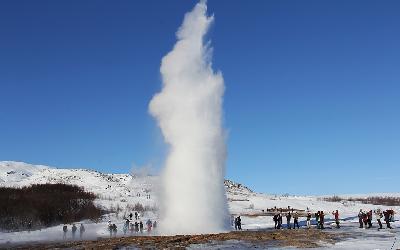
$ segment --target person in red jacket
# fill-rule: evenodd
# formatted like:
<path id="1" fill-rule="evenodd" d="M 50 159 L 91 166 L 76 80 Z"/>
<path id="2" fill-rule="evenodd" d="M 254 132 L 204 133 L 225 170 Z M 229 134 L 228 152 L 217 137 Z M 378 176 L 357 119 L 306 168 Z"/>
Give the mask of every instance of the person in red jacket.
<path id="1" fill-rule="evenodd" d="M 335 211 L 331 213 L 334 215 L 336 226 L 338 228 L 340 228 L 339 221 L 339 214 L 338 210 Z"/>

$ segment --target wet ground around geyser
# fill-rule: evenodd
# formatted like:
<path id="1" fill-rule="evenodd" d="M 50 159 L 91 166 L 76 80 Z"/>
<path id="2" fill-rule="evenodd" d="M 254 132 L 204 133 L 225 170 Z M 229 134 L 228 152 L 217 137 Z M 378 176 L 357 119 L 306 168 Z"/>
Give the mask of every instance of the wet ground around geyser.
<path id="1" fill-rule="evenodd" d="M 125 250 L 148 249 L 295 249 L 305 249 L 309 248 L 318 249 L 346 249 L 350 250 L 359 249 L 400 249 L 399 234 L 399 229 L 390 229 L 377 230 L 377 228 L 365 229 L 359 229 L 355 223 L 350 223 L 338 229 L 329 226 L 324 230 L 302 228 L 294 230 L 276 230 L 272 229 L 258 230 L 238 231 L 216 234 L 194 235 L 158 236 L 137 236 L 110 238 L 97 238 L 96 240 L 37 243 L 30 242 L 19 245 L 0 245 L 0 249 L 118 249 Z"/>
<path id="2" fill-rule="evenodd" d="M 340 233 L 335 233 L 313 229 L 309 230 L 302 229 L 298 230 L 276 230 L 231 232 L 227 233 L 198 235 L 155 236 L 139 236 L 112 238 L 105 238 L 89 241 L 76 241 L 41 244 L 37 244 L 5 246 L 0 247 L 19 249 L 124 249 L 128 250 L 135 249 L 183 249 L 187 248 L 194 249 L 224 249 L 237 248 L 241 249 L 254 248 L 278 248 L 290 246 L 300 248 L 314 248 L 324 244 L 332 244 L 338 241 L 340 237 Z"/>

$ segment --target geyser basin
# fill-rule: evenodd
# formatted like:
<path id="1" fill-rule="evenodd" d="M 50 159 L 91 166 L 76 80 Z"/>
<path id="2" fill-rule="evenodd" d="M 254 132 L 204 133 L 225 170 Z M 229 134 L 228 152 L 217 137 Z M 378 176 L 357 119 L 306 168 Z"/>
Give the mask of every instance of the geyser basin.
<path id="1" fill-rule="evenodd" d="M 163 84 L 162 91 L 154 96 L 150 104 L 150 112 L 156 119 L 166 142 L 170 147 L 162 176 L 161 217 L 160 229 L 162 234 L 180 234 L 213 233 L 225 231 L 229 223 L 229 218 L 225 191 L 223 186 L 226 151 L 224 131 L 222 125 L 222 98 L 224 91 L 224 84 L 221 72 L 214 73 L 211 66 L 211 49 L 208 43 L 204 43 L 203 39 L 213 21 L 213 16 L 207 16 L 206 1 L 200 1 L 193 10 L 185 15 L 183 23 L 177 33 L 177 41 L 173 49 L 162 59 L 161 72 Z"/>

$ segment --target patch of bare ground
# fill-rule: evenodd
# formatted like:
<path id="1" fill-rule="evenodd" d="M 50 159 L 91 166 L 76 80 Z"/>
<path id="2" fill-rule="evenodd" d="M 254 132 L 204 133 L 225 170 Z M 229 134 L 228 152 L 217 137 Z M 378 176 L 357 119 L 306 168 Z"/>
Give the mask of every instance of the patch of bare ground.
<path id="1" fill-rule="evenodd" d="M 216 243 L 215 242 L 222 244 L 226 241 L 236 241 L 245 242 L 260 246 L 267 246 L 282 247 L 289 246 L 303 248 L 312 248 L 320 246 L 320 244 L 333 243 L 337 242 L 339 238 L 344 236 L 337 233 L 333 233 L 319 230 L 309 229 L 311 230 L 284 230 L 252 231 L 243 231 L 215 234 L 193 235 L 159 236 L 138 236 L 114 238 L 101 238 L 97 240 L 89 241 L 81 241 L 57 243 L 39 244 L 35 245 L 13 246 L 13 249 L 120 249 L 126 247 L 130 248 L 151 249 L 184 249 L 190 245 Z"/>

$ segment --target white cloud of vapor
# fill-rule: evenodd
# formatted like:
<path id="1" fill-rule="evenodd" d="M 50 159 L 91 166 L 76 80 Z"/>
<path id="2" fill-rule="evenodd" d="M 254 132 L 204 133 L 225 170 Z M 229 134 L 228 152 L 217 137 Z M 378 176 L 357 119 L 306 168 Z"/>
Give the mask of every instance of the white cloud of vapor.
<path id="1" fill-rule="evenodd" d="M 226 153 L 225 138 L 222 122 L 222 99 L 224 91 L 224 82 L 221 72 L 214 73 L 211 66 L 212 53 L 209 44 L 203 42 L 204 38 L 214 18 L 207 15 L 206 1 L 200 1 L 193 10 L 185 15 L 183 23 L 177 33 L 177 41 L 173 49 L 162 59 L 161 72 L 163 82 L 162 91 L 154 96 L 149 105 L 150 112 L 156 119 L 166 142 L 169 146 L 169 150 L 162 176 L 161 212 L 162 218 L 160 228 L 164 234 L 185 233 L 206 233 L 224 231 L 228 215 L 226 198 L 223 183 Z"/>

